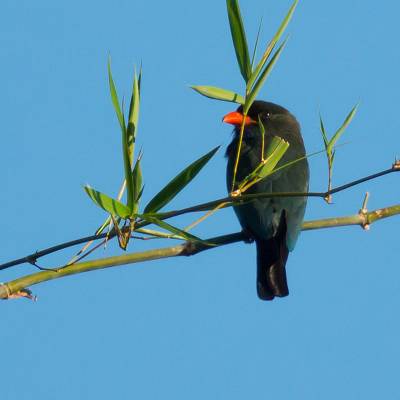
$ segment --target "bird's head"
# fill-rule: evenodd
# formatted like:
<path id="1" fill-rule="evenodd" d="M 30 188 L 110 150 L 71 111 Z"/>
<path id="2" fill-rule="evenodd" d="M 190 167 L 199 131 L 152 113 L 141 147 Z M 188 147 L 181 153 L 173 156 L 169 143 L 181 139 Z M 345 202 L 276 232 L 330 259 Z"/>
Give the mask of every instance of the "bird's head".
<path id="1" fill-rule="evenodd" d="M 273 103 L 262 101 L 254 101 L 248 112 L 246 116 L 244 116 L 243 111 L 243 106 L 238 107 L 236 111 L 226 114 L 223 119 L 223 122 L 234 125 L 238 130 L 243 122 L 244 119 L 246 127 L 252 125 L 258 125 L 259 118 L 263 124 L 276 119 L 289 119 L 294 118 L 286 109 L 280 106 Z"/>

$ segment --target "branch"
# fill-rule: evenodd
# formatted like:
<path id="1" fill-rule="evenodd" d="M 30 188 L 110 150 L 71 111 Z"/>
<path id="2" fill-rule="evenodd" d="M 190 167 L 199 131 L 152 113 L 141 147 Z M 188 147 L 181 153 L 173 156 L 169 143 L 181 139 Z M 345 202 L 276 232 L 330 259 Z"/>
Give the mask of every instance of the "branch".
<path id="1" fill-rule="evenodd" d="M 217 247 L 237 242 L 248 240 L 248 238 L 241 232 L 210 238 L 205 241 L 208 243 L 192 242 L 186 242 L 182 244 L 170 247 L 156 249 L 137 253 L 133 253 L 74 264 L 58 270 L 50 270 L 34 273 L 14 280 L 7 283 L 0 284 L 0 299 L 6 299 L 12 297 L 18 297 L 18 293 L 24 293 L 25 288 L 42 282 L 67 276 L 100 269 L 114 267 L 122 265 L 178 256 L 188 256 Z M 303 231 L 318 229 L 355 225 L 368 229 L 371 224 L 379 220 L 400 214 L 400 204 L 367 212 L 363 206 L 358 214 L 348 216 L 308 221 L 304 222 L 302 229 Z"/>
<path id="2" fill-rule="evenodd" d="M 325 192 L 291 192 L 269 193 L 245 194 L 234 197 L 230 196 L 187 208 L 163 213 L 159 214 L 158 218 L 161 219 L 171 218 L 192 212 L 205 211 L 215 208 L 222 203 L 227 203 L 223 208 L 231 206 L 237 203 L 244 203 L 256 199 L 281 197 L 313 197 L 326 198 L 330 195 L 337 193 L 370 180 L 395 172 L 400 171 L 400 162 L 396 161 L 391 168 L 376 173 L 337 187 Z M 142 224 L 138 224 L 137 227 L 142 227 Z"/>
<path id="3" fill-rule="evenodd" d="M 219 207 L 222 203 L 226 203 L 222 208 L 228 207 L 234 204 L 247 202 L 257 198 L 288 197 L 314 197 L 327 198 L 331 195 L 368 181 L 388 174 L 394 172 L 400 171 L 400 162 L 396 161 L 391 168 L 382 171 L 359 179 L 324 192 L 290 193 L 262 193 L 242 195 L 234 197 L 229 196 L 227 197 L 178 210 L 171 211 L 158 214 L 157 218 L 162 220 L 193 212 L 205 211 L 214 209 L 215 207 Z M 98 235 L 93 235 L 84 237 L 63 243 L 8 262 L 0 264 L 0 271 L 24 263 L 29 263 L 34 265 L 39 258 L 61 250 L 91 241 L 107 238 L 111 239 L 117 235 L 113 229 L 111 232 Z M 137 229 L 141 228 L 150 224 L 150 223 L 143 221 L 136 224 Z"/>

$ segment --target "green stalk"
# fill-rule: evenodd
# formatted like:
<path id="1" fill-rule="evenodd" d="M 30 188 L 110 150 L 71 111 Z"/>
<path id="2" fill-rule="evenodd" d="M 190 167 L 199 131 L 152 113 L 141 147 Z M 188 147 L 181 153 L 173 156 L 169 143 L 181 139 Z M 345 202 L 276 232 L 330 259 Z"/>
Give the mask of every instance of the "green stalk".
<path id="1" fill-rule="evenodd" d="M 241 147 L 242 145 L 244 132 L 245 122 L 247 116 L 247 112 L 246 111 L 243 115 L 243 120 L 241 126 L 239 138 L 239 140 L 237 152 L 234 166 L 233 177 L 232 183 L 231 192 L 235 192 L 234 191 L 236 180 L 236 176 L 240 157 Z"/>

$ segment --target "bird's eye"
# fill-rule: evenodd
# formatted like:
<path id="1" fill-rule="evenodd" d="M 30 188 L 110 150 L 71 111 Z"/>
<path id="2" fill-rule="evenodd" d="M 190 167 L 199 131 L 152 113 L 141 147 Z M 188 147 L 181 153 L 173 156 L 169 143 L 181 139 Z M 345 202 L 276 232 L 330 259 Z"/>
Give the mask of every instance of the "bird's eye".
<path id="1" fill-rule="evenodd" d="M 265 112 L 263 116 L 265 120 L 269 119 L 271 116 L 270 112 Z"/>

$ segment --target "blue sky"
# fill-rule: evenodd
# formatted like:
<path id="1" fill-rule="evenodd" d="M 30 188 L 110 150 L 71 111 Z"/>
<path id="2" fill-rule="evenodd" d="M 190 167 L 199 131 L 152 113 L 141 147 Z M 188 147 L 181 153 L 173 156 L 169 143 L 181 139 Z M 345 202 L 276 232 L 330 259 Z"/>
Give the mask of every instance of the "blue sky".
<path id="1" fill-rule="evenodd" d="M 31 288 L 40 299 L 35 303 L 25 300 L 1 302 L 2 398 L 9 400 L 123 397 L 146 399 L 234 399 L 253 398 L 308 399 L 396 399 L 400 394 L 398 383 L 400 278 L 397 253 L 397 217 L 374 224 L 368 233 L 357 227 L 303 233 L 288 261 L 289 297 L 271 302 L 258 301 L 255 288 L 255 247 L 241 243 L 186 258 L 171 259 L 95 272 L 50 282 Z M 114 75 L 120 94 L 129 95 L 133 66 L 143 62 L 142 104 L 138 142 L 143 149 L 144 201 L 148 200 L 180 169 L 218 144 L 227 145 L 231 137 L 230 128 L 220 122 L 233 105 L 204 99 L 187 88 L 191 84 L 210 84 L 242 91 L 243 87 L 231 42 L 224 1 L 181 2 L 105 1 L 70 2 L 4 0 L 0 11 L 2 89 L 0 93 L 2 140 L 0 163 L 2 190 L 1 261 L 5 261 L 54 244 L 92 233 L 105 216 L 87 197 L 81 187 L 87 183 L 107 193 L 116 193 L 122 178 L 119 130 L 108 94 L 106 60 L 111 53 Z M 299 118 L 308 151 L 321 150 L 322 143 L 318 128 L 318 111 L 323 114 L 328 130 L 332 133 L 355 103 L 361 102 L 358 114 L 342 140 L 349 143 L 337 151 L 333 184 L 339 184 L 389 167 L 399 151 L 399 101 L 398 2 L 348 1 L 323 2 L 302 0 L 289 28 L 290 40 L 260 97 L 284 105 Z M 305 219 L 352 214 L 359 210 L 365 191 L 371 191 L 370 209 L 400 203 L 399 177 L 394 174 L 335 196 L 331 206 L 318 199 L 310 199 Z M 225 161 L 222 149 L 191 186 L 176 198 L 170 208 L 182 207 L 225 196 Z M 241 0 L 241 6 L 250 42 L 254 41 L 260 17 L 264 16 L 262 43 L 266 43 L 291 4 L 287 1 Z M 239 227 L 232 210 L 225 210 L 198 227 L 194 233 L 204 237 L 237 231 Z M 326 183 L 326 159 L 319 155 L 311 160 L 311 190 L 324 190 Z M 1 282 L 34 271 L 33 267 L 25 265 L 1 272 Z M 42 261 L 47 266 L 62 264 L 71 254 L 71 250 Z M 130 251 L 171 244 L 165 242 L 131 243 Z M 121 253 L 114 245 L 95 254 L 98 258 Z M 183 226 L 191 220 L 183 217 L 174 222 Z"/>

